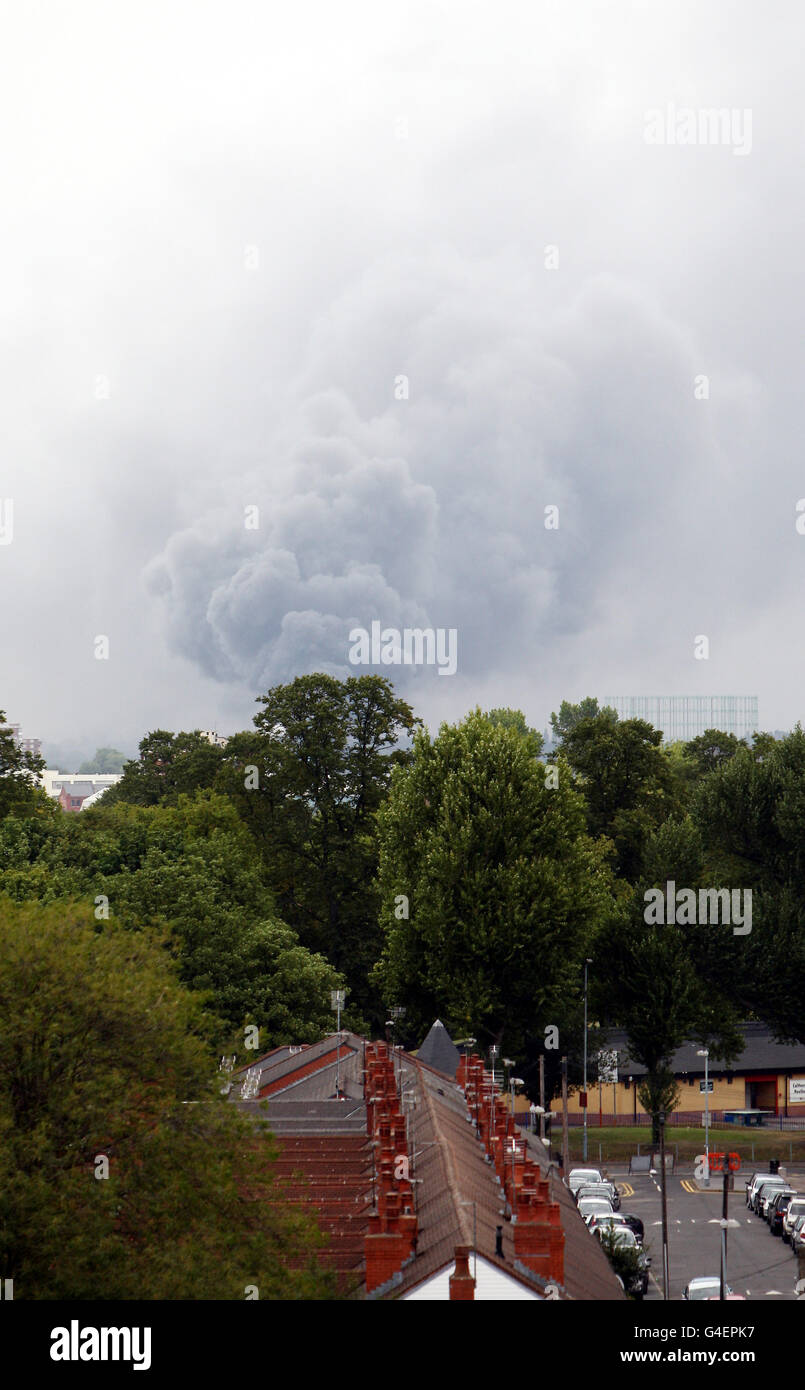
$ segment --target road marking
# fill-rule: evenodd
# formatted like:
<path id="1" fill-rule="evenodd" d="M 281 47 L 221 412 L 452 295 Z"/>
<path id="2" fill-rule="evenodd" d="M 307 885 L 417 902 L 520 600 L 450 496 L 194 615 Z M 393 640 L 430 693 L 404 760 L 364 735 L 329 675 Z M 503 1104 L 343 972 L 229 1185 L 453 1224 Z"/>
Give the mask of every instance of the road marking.
<path id="1" fill-rule="evenodd" d="M 635 1190 L 629 1183 L 626 1183 L 618 1185 L 621 1196 L 630 1197 L 635 1195 Z"/>

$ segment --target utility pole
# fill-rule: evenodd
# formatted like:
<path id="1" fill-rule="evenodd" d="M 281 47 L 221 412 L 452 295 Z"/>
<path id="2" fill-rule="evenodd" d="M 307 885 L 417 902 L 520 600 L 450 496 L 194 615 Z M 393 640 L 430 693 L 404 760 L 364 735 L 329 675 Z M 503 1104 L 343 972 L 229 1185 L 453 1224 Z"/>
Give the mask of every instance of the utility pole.
<path id="1" fill-rule="evenodd" d="M 587 1128 L 588 1124 L 587 1113 L 588 1109 L 587 1102 L 587 1068 L 588 1000 L 587 996 L 589 959 L 585 959 L 584 970 L 584 1028 L 583 1051 L 583 1104 L 584 1108 L 583 1119 L 583 1162 L 587 1163 L 588 1151 L 588 1137 Z"/>
<path id="2" fill-rule="evenodd" d="M 662 1215 L 663 1274 L 663 1300 L 669 1300 L 669 1279 L 668 1236 L 665 1151 L 665 1111 L 660 1109 L 659 1114 L 660 1138 L 661 1179 Z"/>
<path id="3" fill-rule="evenodd" d="M 540 1055 L 539 1060 L 539 1102 L 542 1112 L 539 1118 L 539 1132 L 540 1140 L 544 1142 L 545 1134 L 545 1082 L 544 1055 Z"/>
<path id="4" fill-rule="evenodd" d="M 567 1059 L 566 1054 L 562 1059 L 562 1148 L 563 1176 L 566 1181 L 569 1169 L 569 1145 L 568 1122 Z"/>
<path id="5" fill-rule="evenodd" d="M 730 1173 L 729 1163 L 726 1161 L 723 1176 L 722 1220 L 721 1224 L 722 1238 L 720 1281 L 720 1300 L 724 1302 L 726 1295 L 726 1269 L 727 1247 L 728 1205 L 728 1188 Z"/>

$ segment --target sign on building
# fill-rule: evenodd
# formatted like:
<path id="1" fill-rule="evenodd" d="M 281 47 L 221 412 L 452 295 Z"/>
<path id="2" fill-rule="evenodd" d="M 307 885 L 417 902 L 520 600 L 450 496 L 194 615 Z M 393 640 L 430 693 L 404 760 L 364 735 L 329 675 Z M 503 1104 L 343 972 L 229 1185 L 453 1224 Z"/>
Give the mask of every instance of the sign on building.
<path id="1" fill-rule="evenodd" d="M 788 1083 L 789 1091 L 788 1104 L 805 1104 L 805 1077 L 797 1077 L 795 1078 L 790 1078 Z"/>

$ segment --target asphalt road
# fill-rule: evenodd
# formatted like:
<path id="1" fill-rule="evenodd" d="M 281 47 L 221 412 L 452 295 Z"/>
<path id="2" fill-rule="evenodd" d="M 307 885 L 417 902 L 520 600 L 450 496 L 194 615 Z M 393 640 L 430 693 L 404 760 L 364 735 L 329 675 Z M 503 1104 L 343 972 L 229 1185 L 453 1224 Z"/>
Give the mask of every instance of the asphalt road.
<path id="1" fill-rule="evenodd" d="M 697 1191 L 692 1168 L 667 1175 L 667 1196 L 669 1247 L 670 1299 L 679 1300 L 688 1281 L 698 1275 L 719 1275 L 722 1202 L 722 1190 Z M 771 1234 L 768 1225 L 746 1208 L 743 1175 L 737 1175 L 734 1191 L 729 1194 L 728 1216 L 739 1221 L 739 1227 L 728 1230 L 727 1281 L 735 1293 L 749 1300 L 796 1300 L 797 1263 L 790 1246 Z M 660 1178 L 644 1174 L 627 1176 L 610 1169 L 610 1175 L 619 1186 L 622 1196 L 621 1212 L 632 1212 L 644 1222 L 645 1246 L 652 1259 L 651 1280 L 647 1300 L 662 1299 L 662 1240 Z M 803 1176 L 792 1176 L 792 1185 L 805 1190 Z"/>

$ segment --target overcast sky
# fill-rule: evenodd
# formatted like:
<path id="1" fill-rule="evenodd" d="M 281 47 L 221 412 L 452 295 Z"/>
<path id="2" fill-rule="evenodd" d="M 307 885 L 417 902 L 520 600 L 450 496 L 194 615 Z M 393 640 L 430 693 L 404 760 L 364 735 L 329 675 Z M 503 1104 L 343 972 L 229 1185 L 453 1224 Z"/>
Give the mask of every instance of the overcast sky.
<path id="1" fill-rule="evenodd" d="M 805 15 L 794 3 L 500 3 L 208 3 L 203 0 L 4 5 L 0 59 L 2 452 L 0 456 L 0 709 L 47 742 L 134 746 L 149 728 L 248 727 L 259 692 L 308 671 L 387 674 L 431 726 L 476 706 L 517 705 L 540 728 L 560 701 L 590 694 L 758 694 L 762 728 L 787 728 L 803 716 L 805 539 L 795 525 L 805 483 L 802 435 L 803 141 L 801 70 Z M 349 666 L 349 630 L 372 625 L 456 628 L 458 672 Z M 735 114 L 716 141 L 656 142 L 690 113 L 723 108 Z M 13 537 L 1 543 L 5 501 L 13 499 Z M 709 660 L 693 657 L 698 635 L 710 638 Z M 545 529 L 545 506 L 559 507 L 559 529 Z M 96 637 L 109 637 L 109 660 L 96 659 Z"/>

